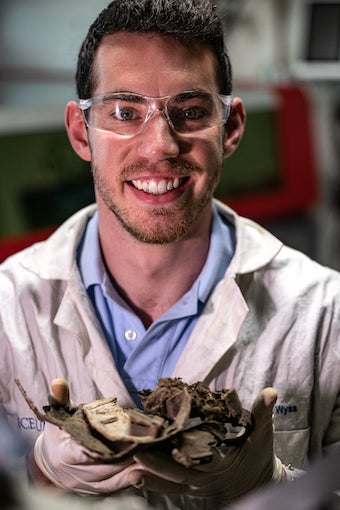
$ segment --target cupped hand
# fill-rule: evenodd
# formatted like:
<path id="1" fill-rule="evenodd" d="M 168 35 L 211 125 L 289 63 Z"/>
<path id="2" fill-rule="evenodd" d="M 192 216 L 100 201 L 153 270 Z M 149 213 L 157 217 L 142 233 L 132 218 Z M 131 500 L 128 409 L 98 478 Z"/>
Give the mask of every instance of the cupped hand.
<path id="1" fill-rule="evenodd" d="M 226 502 L 231 502 L 258 487 L 271 481 L 280 481 L 283 472 L 281 461 L 274 455 L 273 439 L 274 435 L 272 417 L 273 408 L 277 398 L 277 392 L 272 388 L 264 388 L 255 399 L 252 409 L 254 428 L 247 440 L 240 446 L 227 446 L 215 448 L 212 462 L 191 468 L 187 468 L 174 461 L 168 454 L 153 450 L 136 453 L 134 457 L 136 462 L 143 466 L 142 470 L 134 469 L 129 474 L 130 482 L 137 487 L 142 487 L 149 490 L 166 493 L 179 493 L 208 498 L 217 498 Z"/>
<path id="2" fill-rule="evenodd" d="M 131 485 L 129 476 L 133 471 L 142 469 L 141 465 L 131 457 L 121 462 L 106 464 L 101 462 L 99 457 L 96 458 L 95 454 L 79 444 L 67 433 L 52 424 L 46 422 L 44 432 L 37 438 L 34 448 L 34 459 L 42 473 L 56 486 L 62 489 L 88 495 L 105 495 L 114 493 Z M 58 403 L 70 407 L 74 406 L 70 400 L 68 383 L 62 379 L 56 379 L 51 382 L 50 393 L 50 400 L 54 403 Z"/>

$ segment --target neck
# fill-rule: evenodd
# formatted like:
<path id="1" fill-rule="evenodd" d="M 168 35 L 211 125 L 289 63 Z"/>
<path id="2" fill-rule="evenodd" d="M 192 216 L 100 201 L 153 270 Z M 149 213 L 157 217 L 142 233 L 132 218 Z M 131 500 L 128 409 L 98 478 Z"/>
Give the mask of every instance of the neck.
<path id="1" fill-rule="evenodd" d="M 172 306 L 190 289 L 203 267 L 208 254 L 210 238 L 211 210 L 209 204 L 209 213 L 204 215 L 186 238 L 172 243 L 161 245 L 144 243 L 135 239 L 123 229 L 112 213 L 99 210 L 99 236 L 104 260 L 109 273 L 117 290 L 142 321 L 145 327 L 149 327 L 156 319 Z"/>

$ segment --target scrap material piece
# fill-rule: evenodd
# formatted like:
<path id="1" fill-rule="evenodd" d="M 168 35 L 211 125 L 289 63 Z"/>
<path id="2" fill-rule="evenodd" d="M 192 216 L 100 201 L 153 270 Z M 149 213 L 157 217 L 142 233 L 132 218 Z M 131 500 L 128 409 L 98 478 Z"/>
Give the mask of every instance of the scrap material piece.
<path id="1" fill-rule="evenodd" d="M 147 390 L 140 392 L 141 401 L 145 411 L 149 413 L 157 414 L 168 419 L 173 419 L 177 416 L 178 410 L 178 402 L 181 402 L 181 395 L 185 392 L 189 395 L 190 401 L 190 406 L 189 415 L 190 419 L 201 420 L 201 424 L 209 424 L 209 428 L 211 432 L 215 433 L 220 443 L 225 445 L 229 444 L 241 444 L 249 435 L 252 429 L 252 417 L 250 412 L 242 407 L 240 400 L 235 389 L 224 389 L 217 391 L 213 391 L 202 382 L 198 382 L 191 385 L 186 384 L 180 378 L 161 378 L 158 383 L 157 387 L 153 391 Z"/>
<path id="2" fill-rule="evenodd" d="M 152 448 L 168 452 L 174 460 L 187 467 L 210 462 L 216 448 L 242 444 L 250 434 L 253 426 L 250 412 L 243 409 L 235 389 L 225 389 L 214 392 L 201 382 L 189 385 L 178 378 L 164 378 L 159 380 L 156 390 L 145 390 L 139 393 L 144 410 L 134 409 L 124 409 L 119 406 L 115 397 L 98 400 L 75 407 L 57 405 L 50 398 L 50 405 L 42 407 L 44 412 L 40 412 L 26 393 L 19 380 L 15 381 L 24 398 L 39 420 L 47 421 L 63 429 L 89 451 L 85 452 L 96 462 L 114 462 L 134 453 L 137 448 Z"/>
<path id="3" fill-rule="evenodd" d="M 42 407 L 44 412 L 39 411 L 27 394 L 18 379 L 15 379 L 15 382 L 27 403 L 39 420 L 48 422 L 59 427 L 72 436 L 78 443 L 86 448 L 90 452 L 85 452 L 90 456 L 92 451 L 94 460 L 102 462 L 112 462 L 122 458 L 129 454 L 137 445 L 133 442 L 115 442 L 110 444 L 94 434 L 89 424 L 85 418 L 82 409 L 82 405 L 70 408 L 66 406 L 51 405 Z"/>
<path id="4" fill-rule="evenodd" d="M 147 415 L 137 409 L 133 409 L 125 410 L 118 405 L 115 399 L 108 398 L 91 402 L 83 405 L 82 409 L 91 427 L 104 437 L 110 441 L 129 441 L 141 443 L 149 443 L 154 441 L 162 432 L 165 427 L 165 420 L 158 416 Z"/>

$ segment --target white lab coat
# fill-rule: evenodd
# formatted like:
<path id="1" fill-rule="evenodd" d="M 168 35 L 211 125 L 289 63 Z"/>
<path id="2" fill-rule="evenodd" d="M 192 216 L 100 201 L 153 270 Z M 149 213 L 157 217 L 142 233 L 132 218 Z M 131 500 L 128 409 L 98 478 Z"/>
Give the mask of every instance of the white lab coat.
<path id="1" fill-rule="evenodd" d="M 303 467 L 307 459 L 340 441 L 340 274 L 319 265 L 302 254 L 285 246 L 262 227 L 237 215 L 223 204 L 217 202 L 220 212 L 236 224 L 236 251 L 224 278 L 215 289 L 178 362 L 173 374 L 189 383 L 201 380 L 218 389 L 235 386 L 243 405 L 250 410 L 257 393 L 267 385 L 278 389 L 278 401 L 274 411 L 276 453 L 283 462 Z M 114 361 L 82 283 L 75 259 L 75 253 L 85 225 L 95 206 L 90 206 L 71 217 L 47 240 L 11 257 L 0 266 L 0 333 L 1 345 L 0 368 L 0 401 L 9 419 L 31 443 L 43 428 L 27 405 L 13 382 L 18 377 L 31 398 L 40 409 L 46 404 L 49 382 L 56 377 L 65 377 L 70 383 L 73 402 L 78 403 L 115 395 L 122 406 L 134 406 L 117 372 Z"/>

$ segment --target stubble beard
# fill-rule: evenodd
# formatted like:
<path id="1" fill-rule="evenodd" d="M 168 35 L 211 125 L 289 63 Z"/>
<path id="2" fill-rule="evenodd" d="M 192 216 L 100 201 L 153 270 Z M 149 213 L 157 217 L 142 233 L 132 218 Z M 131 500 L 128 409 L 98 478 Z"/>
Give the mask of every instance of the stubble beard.
<path id="1" fill-rule="evenodd" d="M 94 166 L 92 170 L 95 187 L 97 192 L 100 196 L 106 206 L 113 214 L 125 231 L 138 241 L 149 244 L 166 244 L 176 242 L 188 236 L 195 222 L 199 220 L 200 215 L 212 198 L 215 190 L 220 178 L 220 171 L 213 172 L 203 193 L 198 197 L 192 197 L 192 199 L 180 200 L 174 204 L 170 204 L 165 207 L 160 207 L 150 208 L 148 212 L 148 221 L 142 218 L 139 218 L 127 208 L 123 208 L 115 202 L 112 190 L 112 186 L 106 179 L 99 175 L 99 173 Z M 180 176 L 188 175 L 188 169 L 191 173 L 202 173 L 202 170 L 185 162 L 176 162 L 176 173 Z M 130 176 L 137 175 L 142 166 L 137 164 L 128 166 L 122 173 L 124 179 L 129 180 Z"/>

